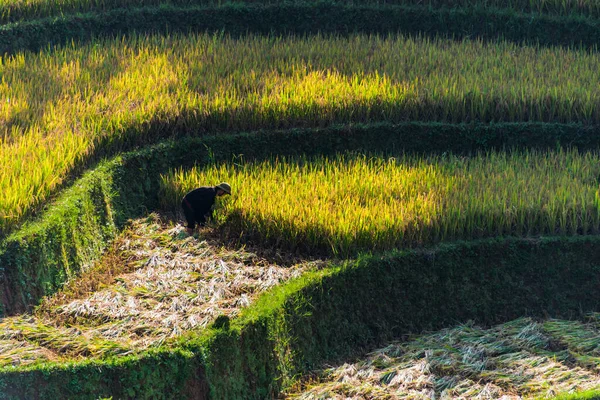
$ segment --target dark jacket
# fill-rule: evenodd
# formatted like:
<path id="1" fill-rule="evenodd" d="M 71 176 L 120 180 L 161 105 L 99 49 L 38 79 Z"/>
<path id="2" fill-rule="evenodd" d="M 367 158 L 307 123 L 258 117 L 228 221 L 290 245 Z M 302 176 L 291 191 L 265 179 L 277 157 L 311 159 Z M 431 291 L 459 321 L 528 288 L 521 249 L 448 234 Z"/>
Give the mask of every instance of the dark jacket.
<path id="1" fill-rule="evenodd" d="M 209 218 L 212 217 L 212 207 L 215 201 L 216 195 L 216 187 L 200 187 L 188 193 L 184 196 L 183 205 L 189 204 L 194 212 L 196 221 L 200 223 L 205 223 L 207 213 Z"/>

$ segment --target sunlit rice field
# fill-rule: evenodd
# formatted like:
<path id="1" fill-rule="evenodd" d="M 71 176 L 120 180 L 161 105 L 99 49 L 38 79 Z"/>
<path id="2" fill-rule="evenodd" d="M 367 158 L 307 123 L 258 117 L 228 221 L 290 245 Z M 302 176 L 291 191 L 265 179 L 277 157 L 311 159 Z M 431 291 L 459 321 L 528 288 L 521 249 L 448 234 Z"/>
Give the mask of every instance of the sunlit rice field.
<path id="1" fill-rule="evenodd" d="M 31 19 L 82 12 L 105 11 L 116 8 L 125 7 L 155 6 L 163 4 L 170 4 L 179 6 L 220 5 L 233 2 L 226 0 L 53 0 L 0 0 L 0 23 L 16 22 L 25 19 Z M 393 5 L 418 5 L 436 7 L 485 7 L 504 8 L 520 12 L 548 13 L 558 15 L 588 15 L 596 17 L 600 15 L 600 6 L 595 0 L 352 0 L 344 3 L 348 4 Z M 255 4 L 275 4 L 282 3 L 282 0 L 240 0 L 236 2 Z"/>
<path id="2" fill-rule="evenodd" d="M 495 152 L 468 157 L 448 155 L 422 157 L 408 156 L 389 158 L 375 156 L 349 155 L 327 158 L 276 159 L 262 162 L 229 163 L 199 167 L 189 170 L 177 170 L 163 177 L 162 196 L 165 207 L 176 207 L 184 193 L 196 187 L 227 181 L 233 186 L 233 195 L 223 201 L 218 222 L 224 225 L 232 237 L 246 236 L 266 243 L 312 251 L 327 251 L 345 256 L 359 250 L 379 250 L 405 246 L 415 246 L 450 240 L 510 235 L 566 235 L 598 233 L 600 229 L 600 152 L 579 153 L 575 151 L 542 152 L 530 151 L 511 153 Z"/>
<path id="3" fill-rule="evenodd" d="M 320 378 L 323 382 L 310 384 L 306 390 L 289 394 L 289 398 L 306 400 L 327 399 L 436 399 L 440 398 L 485 399 L 551 398 L 560 393 L 600 388 L 600 376 L 597 370 L 599 338 L 597 314 L 586 324 L 575 321 L 552 320 L 538 321 L 524 318 L 488 329 L 484 329 L 473 324 L 468 324 L 417 337 L 409 341 L 392 343 L 367 355 L 364 359 L 322 371 Z M 582 343 L 587 350 L 582 352 Z"/>
<path id="4" fill-rule="evenodd" d="M 108 145 L 113 150 L 123 143 L 138 144 L 171 134 L 330 125 L 334 123 L 388 121 L 542 121 L 600 123 L 600 59 L 596 52 L 551 48 L 524 47 L 507 43 L 488 44 L 470 40 L 458 41 L 393 36 L 385 38 L 371 36 L 283 38 L 246 36 L 240 40 L 220 35 L 197 34 L 189 36 L 134 36 L 119 40 L 104 40 L 35 53 L 24 53 L 1 59 L 0 67 L 0 235 L 16 225 L 37 205 L 41 204 L 77 164 L 95 154 L 104 154 Z"/>

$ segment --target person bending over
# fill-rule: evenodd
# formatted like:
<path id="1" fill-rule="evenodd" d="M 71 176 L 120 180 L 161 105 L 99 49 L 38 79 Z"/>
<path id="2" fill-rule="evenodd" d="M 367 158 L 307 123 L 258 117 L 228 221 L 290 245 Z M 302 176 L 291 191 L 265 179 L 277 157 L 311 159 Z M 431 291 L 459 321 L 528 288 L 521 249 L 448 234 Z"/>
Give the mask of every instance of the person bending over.
<path id="1" fill-rule="evenodd" d="M 189 235 L 192 235 L 197 222 L 201 226 L 205 225 L 207 218 L 212 218 L 212 207 L 215 201 L 215 198 L 226 194 L 231 195 L 231 186 L 227 183 L 223 182 L 216 186 L 212 187 L 202 187 L 192 190 L 183 197 L 182 206 L 187 224 L 186 230 Z"/>

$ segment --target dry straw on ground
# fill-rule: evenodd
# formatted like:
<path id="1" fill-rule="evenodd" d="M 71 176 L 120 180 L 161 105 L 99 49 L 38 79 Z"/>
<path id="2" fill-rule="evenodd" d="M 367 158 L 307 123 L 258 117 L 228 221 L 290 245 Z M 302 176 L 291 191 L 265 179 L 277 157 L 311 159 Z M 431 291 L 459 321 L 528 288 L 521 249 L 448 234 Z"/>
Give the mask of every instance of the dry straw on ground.
<path id="1" fill-rule="evenodd" d="M 306 269 L 308 264 L 282 268 L 244 249 L 232 250 L 217 246 L 215 242 L 187 236 L 183 226 L 161 221 L 156 215 L 147 219 L 137 220 L 118 240 L 108 256 L 112 263 L 119 259 L 122 263 L 121 274 L 111 268 L 114 278 L 104 285 L 100 282 L 107 277 L 96 271 L 89 272 L 94 276 L 95 284 L 84 278 L 85 286 L 95 288 L 94 292 L 86 293 L 74 290 L 78 282 L 71 283 L 64 292 L 46 300 L 34 315 L 6 318 L 0 322 L 0 365 L 26 363 L 45 358 L 56 359 L 81 356 L 91 357 L 130 353 L 169 342 L 185 331 L 204 328 L 220 315 L 236 316 L 242 308 L 248 306 L 259 293 L 285 281 L 298 276 Z"/>
<path id="2" fill-rule="evenodd" d="M 415 338 L 407 342 L 396 342 L 369 354 L 361 361 L 325 370 L 322 374 L 323 382 L 312 386 L 304 392 L 291 394 L 291 398 L 306 400 L 331 399 L 441 399 L 447 398 L 474 399 L 519 399 L 525 397 L 545 396 L 549 397 L 559 393 L 600 387 L 600 377 L 596 367 L 578 361 L 579 350 L 585 350 L 590 357 L 597 353 L 600 348 L 600 335 L 596 328 L 597 320 L 585 324 L 573 321 L 548 320 L 543 323 L 524 318 L 488 329 L 483 329 L 471 324 L 464 325 Z"/>

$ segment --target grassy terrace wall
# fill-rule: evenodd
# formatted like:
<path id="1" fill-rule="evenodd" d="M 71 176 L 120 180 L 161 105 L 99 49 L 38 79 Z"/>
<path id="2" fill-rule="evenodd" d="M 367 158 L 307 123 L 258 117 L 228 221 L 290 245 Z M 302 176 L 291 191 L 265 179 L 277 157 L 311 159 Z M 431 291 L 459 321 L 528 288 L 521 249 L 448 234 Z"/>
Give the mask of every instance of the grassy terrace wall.
<path id="1" fill-rule="evenodd" d="M 441 35 L 458 38 L 467 37 L 479 37 L 491 40 L 501 38 L 511 41 L 537 43 L 544 45 L 580 45 L 592 48 L 600 43 L 600 20 L 583 16 L 566 16 L 520 13 L 506 9 L 480 8 L 438 8 L 396 5 L 350 4 L 323 1 L 319 2 L 288 2 L 280 4 L 258 4 L 226 3 L 221 6 L 197 6 L 179 7 L 170 5 L 81 13 L 13 23 L 0 26 L 0 53 L 13 53 L 20 50 L 37 50 L 48 46 L 93 39 L 98 36 L 116 36 L 132 32 L 182 32 L 197 31 L 226 32 L 235 35 L 251 32 L 261 34 L 310 34 L 315 32 L 342 34 L 358 32 L 386 34 L 400 32 L 408 34 Z"/>
<path id="2" fill-rule="evenodd" d="M 107 359 L 102 361 L 3 369 L 0 373 L 0 398 L 62 398 L 169 398 L 262 399 L 271 397 L 301 374 L 326 362 L 333 362 L 357 354 L 360 350 L 405 333 L 438 328 L 470 319 L 486 324 L 494 324 L 525 315 L 573 317 L 598 308 L 600 299 L 593 295 L 600 287 L 600 236 L 533 240 L 512 238 L 443 245 L 431 250 L 388 253 L 383 256 L 371 256 L 315 272 L 267 292 L 237 320 L 227 321 L 200 334 L 192 333 L 181 339 L 179 351 L 158 350 L 134 357 Z"/>
<path id="3" fill-rule="evenodd" d="M 437 328 L 469 319 L 491 324 L 512 319 L 518 315 L 541 315 L 545 313 L 568 317 L 597 307 L 599 299 L 589 295 L 600 283 L 596 275 L 600 264 L 597 259 L 600 242 L 595 238 L 562 240 L 558 239 L 531 241 L 517 239 L 497 240 L 441 246 L 432 251 L 391 253 L 383 257 L 368 257 L 325 273 L 282 299 L 280 306 L 275 306 L 267 313 L 260 314 L 277 295 L 267 293 L 255 308 L 260 312 L 249 312 L 246 319 L 242 318 L 240 330 L 220 331 L 209 345 L 206 376 L 215 398 L 265 398 L 273 378 L 285 385 L 296 373 L 305 372 L 322 364 L 353 355 L 359 349 L 405 333 Z M 261 360 L 260 353 L 251 349 L 267 349 L 262 359 L 268 360 L 269 351 L 277 354 L 269 369 L 260 364 L 254 367 L 255 357 Z M 278 371 L 270 378 L 268 371 Z"/>
<path id="4" fill-rule="evenodd" d="M 200 379 L 191 380 L 197 369 L 201 367 L 191 352 L 182 350 L 149 352 L 141 357 L 124 357 L 107 361 L 82 361 L 55 365 L 51 364 L 27 370 L 5 370 L 0 373 L 0 399 L 62 399 L 66 398 L 97 399 L 112 396 L 116 399 L 129 398 L 133 399 L 164 398 L 181 398 L 181 393 L 190 393 L 187 397 L 196 398 L 191 395 L 206 389 L 189 387 L 193 391 L 186 392 L 186 385 L 203 384 Z"/>

